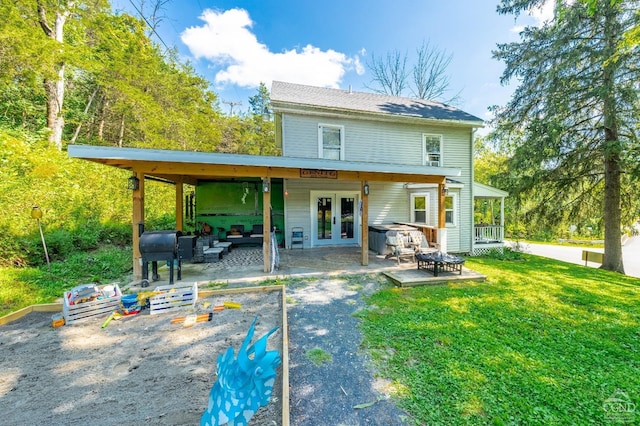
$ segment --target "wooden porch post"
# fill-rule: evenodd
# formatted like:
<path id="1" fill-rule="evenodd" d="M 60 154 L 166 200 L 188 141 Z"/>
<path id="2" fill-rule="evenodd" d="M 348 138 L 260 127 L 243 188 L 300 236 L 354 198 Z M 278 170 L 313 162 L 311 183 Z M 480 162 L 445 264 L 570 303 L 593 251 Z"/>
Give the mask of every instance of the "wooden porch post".
<path id="1" fill-rule="evenodd" d="M 368 253 L 368 238 L 369 240 L 368 231 L 368 204 L 369 188 L 368 181 L 361 181 L 361 195 L 362 205 L 361 218 L 362 228 L 361 233 L 362 237 L 361 256 L 361 264 L 364 266 L 368 266 L 369 262 Z"/>
<path id="2" fill-rule="evenodd" d="M 263 181 L 263 243 L 264 273 L 270 273 L 271 257 L 271 248 L 270 244 L 271 232 L 271 192 L 272 188 L 270 178 L 264 176 Z M 268 192 L 264 190 L 266 188 L 268 188 Z"/>
<path id="3" fill-rule="evenodd" d="M 144 224 L 144 188 L 145 182 L 143 173 L 134 170 L 135 177 L 137 177 L 139 182 L 138 189 L 133 190 L 132 201 L 133 199 L 132 226 L 133 263 L 133 277 L 136 279 L 142 279 L 142 274 L 141 255 L 139 247 L 139 224 Z"/>
<path id="4" fill-rule="evenodd" d="M 175 182 L 176 188 L 176 230 L 183 231 L 183 219 L 184 221 L 183 214 L 184 209 L 183 196 L 183 185 L 182 178 L 178 177 Z"/>

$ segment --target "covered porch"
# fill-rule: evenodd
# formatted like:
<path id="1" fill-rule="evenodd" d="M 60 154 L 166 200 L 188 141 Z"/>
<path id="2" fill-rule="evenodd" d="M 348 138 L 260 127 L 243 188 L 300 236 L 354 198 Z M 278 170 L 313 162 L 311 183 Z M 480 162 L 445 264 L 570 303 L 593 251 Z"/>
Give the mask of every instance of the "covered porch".
<path id="1" fill-rule="evenodd" d="M 182 282 L 198 282 L 200 287 L 219 288 L 264 285 L 265 281 L 292 278 L 322 278 L 355 274 L 383 274 L 399 287 L 406 287 L 464 281 L 484 281 L 485 277 L 463 266 L 462 273 L 441 273 L 436 277 L 426 271 L 417 269 L 417 264 L 412 262 L 402 262 L 398 265 L 394 259 L 369 251 L 369 265 L 362 265 L 360 247 L 324 247 L 299 250 L 280 250 L 281 267 L 273 273 L 263 272 L 262 261 L 262 249 L 255 247 L 244 247 L 234 250 L 220 262 L 212 263 L 184 263 L 182 271 Z M 159 268 L 160 280 L 153 285 L 168 285 L 169 268 L 164 265 Z M 136 289 L 139 285 L 139 281 L 134 281 L 129 284 L 129 288 Z"/>
<path id="2" fill-rule="evenodd" d="M 507 192 L 474 181 L 473 187 L 474 197 L 474 238 L 472 242 L 472 255 L 479 255 L 485 254 L 495 249 L 502 250 L 504 246 L 504 199 L 508 196 Z"/>
<path id="3" fill-rule="evenodd" d="M 457 176 L 461 173 L 460 169 L 443 167 L 415 166 L 319 159 L 278 157 L 244 155 L 111 147 L 70 145 L 68 151 L 70 157 L 82 159 L 132 171 L 130 178 L 133 204 L 132 221 L 133 265 L 134 278 L 142 278 L 142 257 L 139 246 L 141 225 L 145 223 L 144 210 L 144 197 L 145 179 L 159 180 L 175 185 L 175 214 L 177 231 L 183 231 L 184 205 L 184 184 L 197 185 L 200 181 L 221 178 L 258 178 L 262 183 L 262 221 L 265 232 L 262 247 L 262 273 L 271 271 L 271 233 L 266 231 L 272 229 L 270 210 L 271 203 L 272 179 L 305 180 L 319 182 L 323 179 L 335 182 L 357 182 L 359 189 L 361 227 L 358 240 L 360 265 L 369 266 L 369 199 L 370 183 L 401 182 L 415 182 L 438 185 L 438 221 L 439 237 L 446 236 L 444 199 L 446 176 Z"/>

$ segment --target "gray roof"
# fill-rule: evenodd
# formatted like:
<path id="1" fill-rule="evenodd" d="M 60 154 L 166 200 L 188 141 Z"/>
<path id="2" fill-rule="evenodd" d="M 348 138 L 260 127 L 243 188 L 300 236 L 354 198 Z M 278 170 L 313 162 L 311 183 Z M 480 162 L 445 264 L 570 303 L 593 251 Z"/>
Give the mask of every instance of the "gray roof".
<path id="1" fill-rule="evenodd" d="M 346 111 L 377 114 L 383 114 L 389 116 L 417 118 L 453 122 L 461 122 L 476 127 L 482 126 L 484 120 L 451 106 L 441 103 L 432 101 L 390 96 L 386 95 L 303 85 L 278 81 L 273 81 L 271 91 L 271 99 L 274 109 L 284 108 L 288 105 L 294 106 Z"/>

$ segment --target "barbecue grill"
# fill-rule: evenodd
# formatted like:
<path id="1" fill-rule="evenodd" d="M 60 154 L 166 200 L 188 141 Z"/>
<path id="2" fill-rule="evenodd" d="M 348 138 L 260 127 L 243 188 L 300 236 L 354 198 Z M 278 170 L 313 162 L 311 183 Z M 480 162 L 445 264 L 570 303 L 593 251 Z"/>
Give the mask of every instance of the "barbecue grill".
<path id="1" fill-rule="evenodd" d="M 140 236 L 139 243 L 139 247 L 142 258 L 142 279 L 141 286 L 145 287 L 149 285 L 148 277 L 149 279 L 148 262 L 152 262 L 152 280 L 155 281 L 159 280 L 158 269 L 158 261 L 164 261 L 168 262 L 170 275 L 169 283 L 173 285 L 174 265 L 177 259 L 177 279 L 181 281 L 181 261 L 192 259 L 195 245 L 195 241 L 194 237 L 188 236 L 183 237 L 181 231 L 171 230 L 166 231 L 145 231 Z"/>

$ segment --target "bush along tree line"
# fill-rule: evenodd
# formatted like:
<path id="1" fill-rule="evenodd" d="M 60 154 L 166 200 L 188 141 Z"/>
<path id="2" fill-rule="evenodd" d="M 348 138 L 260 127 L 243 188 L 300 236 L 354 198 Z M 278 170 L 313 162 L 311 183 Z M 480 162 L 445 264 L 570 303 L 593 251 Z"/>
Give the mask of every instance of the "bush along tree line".
<path id="1" fill-rule="evenodd" d="M 131 242 L 131 193 L 126 188 L 127 172 L 117 169 L 67 158 L 67 144 L 77 144 L 272 155 L 277 154 L 272 121 L 262 119 L 270 110 L 269 92 L 262 83 L 246 111 L 230 117 L 222 113 L 216 95 L 190 65 L 177 61 L 177 51 L 161 47 L 149 38 L 145 21 L 124 13 L 114 14 L 107 1 L 63 1 L 29 0 L 21 2 L 0 2 L 0 110 L 0 204 L 4 212 L 0 217 L 0 266 L 41 265 L 45 260 L 37 226 L 29 214 L 33 206 L 39 206 L 43 213 L 41 221 L 51 260 L 61 260 L 74 251 L 91 249 L 107 243 L 125 246 Z M 146 229 L 175 229 L 174 186 L 150 181 L 145 187 Z"/>

